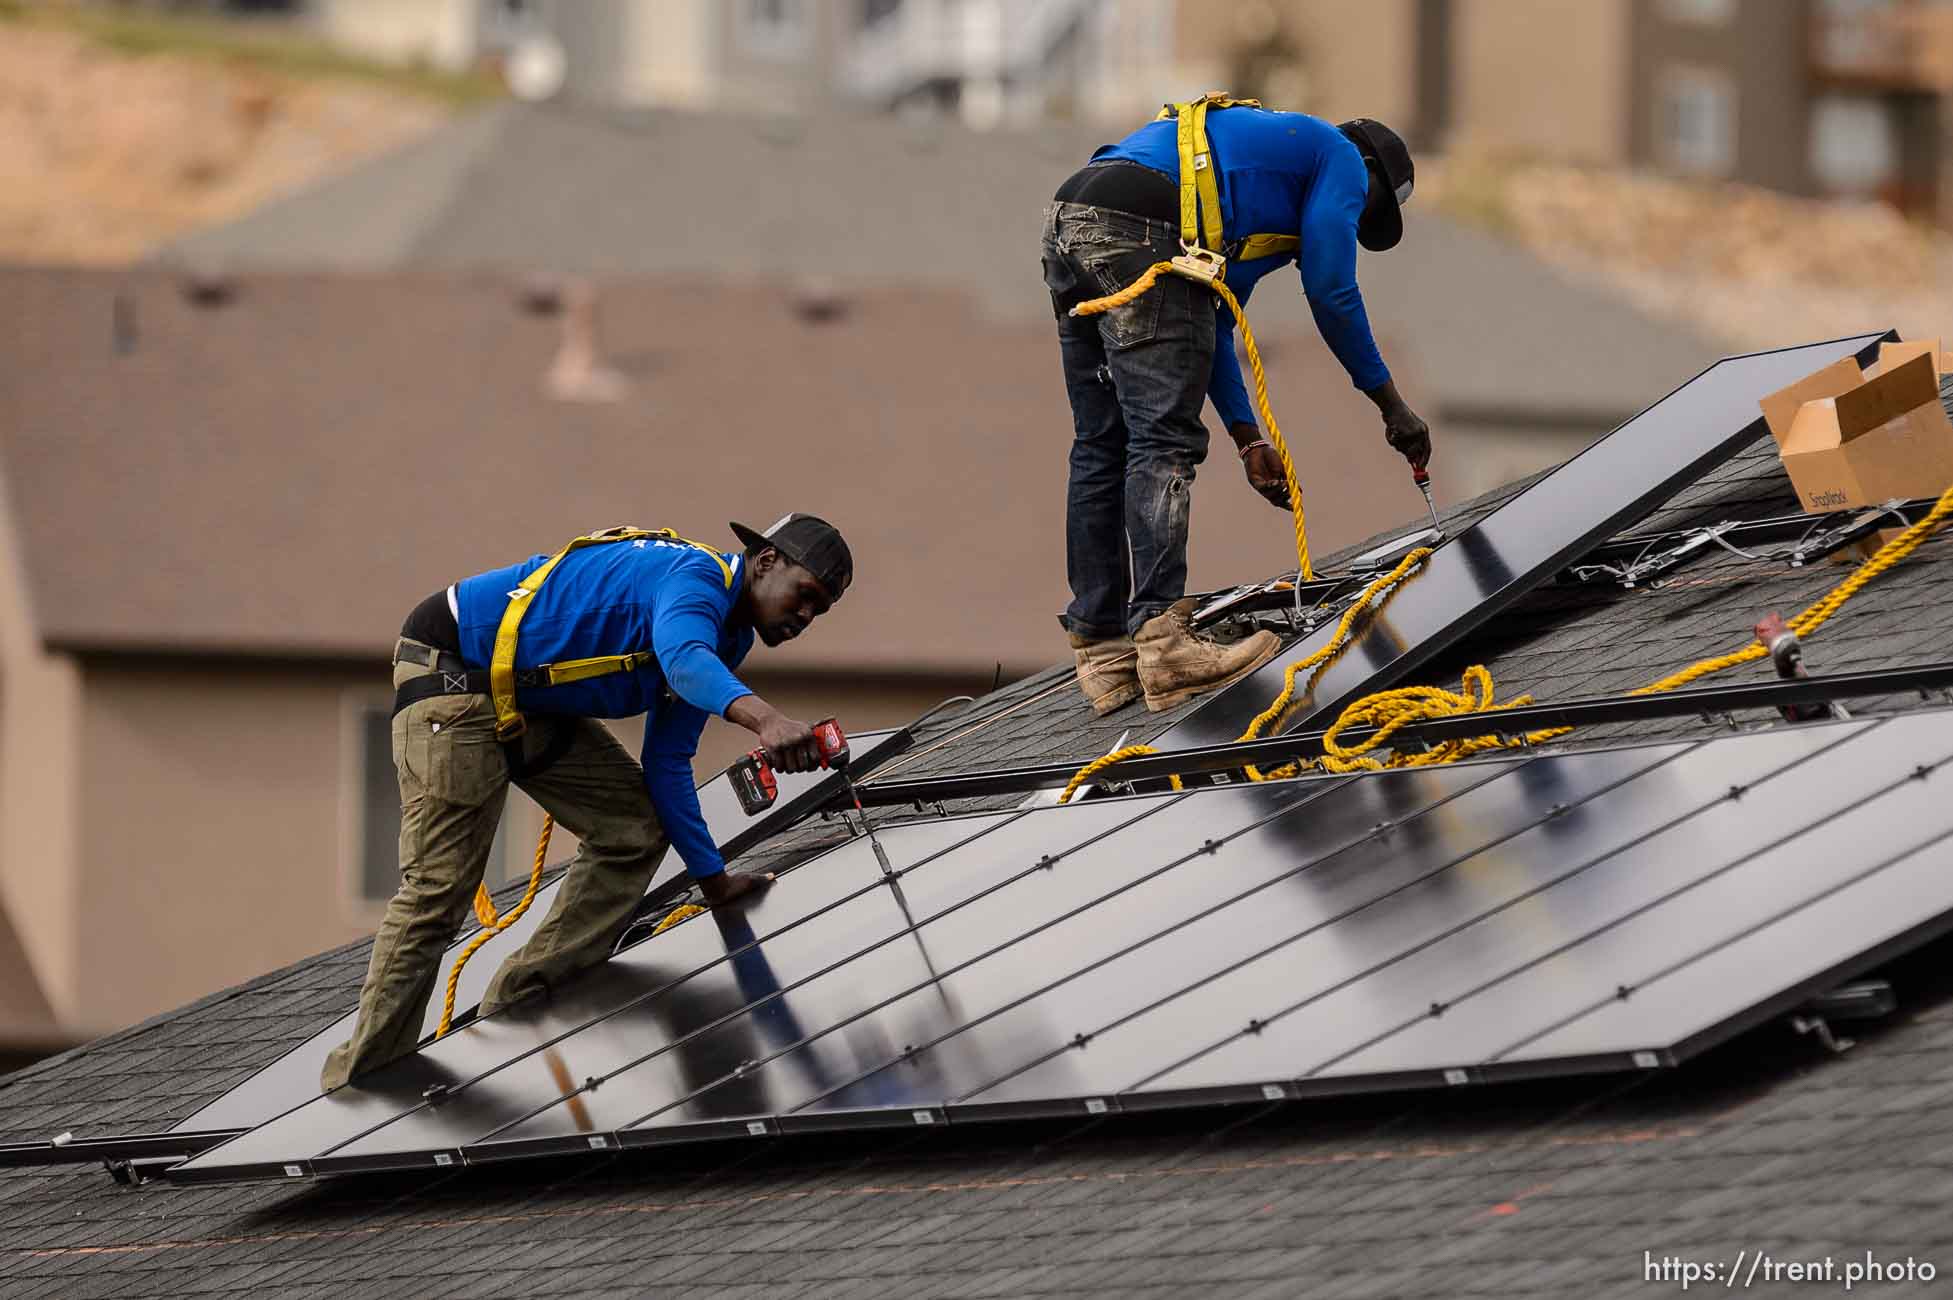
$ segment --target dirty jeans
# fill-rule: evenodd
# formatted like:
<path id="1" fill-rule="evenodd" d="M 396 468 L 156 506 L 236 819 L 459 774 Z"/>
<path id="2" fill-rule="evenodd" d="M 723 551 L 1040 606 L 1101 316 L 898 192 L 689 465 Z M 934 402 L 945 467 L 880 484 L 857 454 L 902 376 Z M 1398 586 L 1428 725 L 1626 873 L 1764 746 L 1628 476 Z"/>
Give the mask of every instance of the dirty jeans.
<path id="1" fill-rule="evenodd" d="M 1065 315 L 1072 304 L 1122 289 L 1154 262 L 1179 252 L 1178 234 L 1165 222 L 1086 205 L 1056 202 L 1046 210 L 1041 253 L 1045 280 L 1057 315 L 1063 373 L 1075 423 L 1067 498 L 1067 570 L 1073 597 L 1063 621 L 1071 632 L 1094 640 L 1132 633 L 1185 594 L 1191 485 L 1209 446 L 1200 415 L 1210 381 L 1216 338 L 1215 304 L 1210 291 L 1180 277 L 1162 276 L 1153 289 L 1126 307 L 1085 319 Z"/>
<path id="2" fill-rule="evenodd" d="M 376 935 L 352 1039 L 331 1051 L 321 1074 L 322 1088 L 334 1088 L 415 1050 L 447 947 L 469 915 L 511 784 L 507 762 L 495 738 L 493 705 L 484 695 L 442 696 L 417 702 L 393 717 L 392 746 L 401 797 L 400 883 Z M 549 913 L 532 937 L 502 964 L 481 1000 L 484 1015 L 551 987 L 608 957 L 664 855 L 668 842 L 656 817 L 638 763 L 603 724 L 590 718 L 535 715 L 524 737 L 525 755 L 532 760 L 562 727 L 572 732 L 566 752 L 542 771 L 513 782 L 581 841 Z M 418 663 L 395 663 L 395 686 L 431 671 Z"/>

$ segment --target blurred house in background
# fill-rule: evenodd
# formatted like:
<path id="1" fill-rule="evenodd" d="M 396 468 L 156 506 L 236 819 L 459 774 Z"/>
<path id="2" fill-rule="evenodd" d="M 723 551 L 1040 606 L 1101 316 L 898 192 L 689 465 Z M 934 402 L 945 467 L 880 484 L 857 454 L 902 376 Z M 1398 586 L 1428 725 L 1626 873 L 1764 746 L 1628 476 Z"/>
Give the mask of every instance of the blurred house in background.
<path id="1" fill-rule="evenodd" d="M 925 288 L 951 290 L 944 307 L 1026 330 L 1052 352 L 1035 360 L 1040 381 L 1057 370 L 1049 303 L 1036 256 L 1038 220 L 1052 193 L 1104 137 L 1100 128 L 1055 122 L 1035 130 L 970 131 L 956 123 L 817 111 L 792 118 L 508 103 L 461 120 L 406 148 L 234 222 L 207 228 L 158 251 L 162 263 L 285 271 L 569 273 L 597 278 L 702 277 L 845 305 L 866 291 Z M 1409 399 L 1437 430 L 1439 491 L 1449 501 L 1470 497 L 1565 458 L 1685 378 L 1721 350 L 1716 342 L 1565 277 L 1529 254 L 1412 202 L 1399 248 L 1360 258 L 1359 279 L 1383 352 Z M 1249 306 L 1272 376 L 1277 412 L 1292 440 L 1311 438 L 1332 458 L 1372 456 L 1383 446 L 1377 420 L 1319 339 L 1293 273 L 1271 277 Z M 985 372 L 994 362 L 952 344 L 967 322 L 928 323 L 910 362 L 939 375 Z M 1050 405 L 1026 413 L 1059 456 L 1070 416 L 1056 388 Z M 1399 514 L 1420 502 L 1414 495 L 1367 508 Z M 869 382 L 895 381 L 886 365 Z M 1409 493 L 1407 476 L 1387 483 Z"/>
<path id="2" fill-rule="evenodd" d="M 1029 0 L 370 0 L 292 0 L 328 36 L 364 53 L 454 68 L 493 58 L 533 72 L 515 80 L 519 93 L 613 104 L 797 112 L 835 103 L 952 114 L 976 129 L 1054 120 L 1125 124 L 1172 98 L 1214 86 L 1331 117 L 1367 115 L 1396 124 L 1418 148 L 1478 149 L 1745 181 L 1795 194 L 1872 196 L 1953 222 L 1946 157 L 1953 152 L 1953 60 L 1945 53 L 1950 0 L 1545 0 Z"/>

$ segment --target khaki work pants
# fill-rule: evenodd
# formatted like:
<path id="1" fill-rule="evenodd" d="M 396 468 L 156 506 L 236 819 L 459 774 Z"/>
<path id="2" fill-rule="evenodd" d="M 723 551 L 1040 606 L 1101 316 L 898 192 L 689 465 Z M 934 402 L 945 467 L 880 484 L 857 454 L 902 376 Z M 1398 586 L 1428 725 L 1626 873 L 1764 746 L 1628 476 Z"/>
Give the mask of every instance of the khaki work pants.
<path id="1" fill-rule="evenodd" d="M 329 1053 L 320 1081 L 329 1090 L 416 1050 L 447 947 L 469 914 L 512 782 L 487 695 L 432 697 L 409 706 L 393 718 L 392 749 L 401 794 L 400 883 L 375 937 L 352 1038 Z M 587 717 L 534 716 L 523 739 L 530 760 L 569 727 L 568 749 L 543 771 L 514 782 L 581 841 L 549 913 L 533 936 L 503 963 L 483 996 L 483 1015 L 550 988 L 607 959 L 664 855 L 668 841 L 653 810 L 639 765 L 603 724 Z M 395 663 L 394 686 L 432 671 L 421 664 Z"/>

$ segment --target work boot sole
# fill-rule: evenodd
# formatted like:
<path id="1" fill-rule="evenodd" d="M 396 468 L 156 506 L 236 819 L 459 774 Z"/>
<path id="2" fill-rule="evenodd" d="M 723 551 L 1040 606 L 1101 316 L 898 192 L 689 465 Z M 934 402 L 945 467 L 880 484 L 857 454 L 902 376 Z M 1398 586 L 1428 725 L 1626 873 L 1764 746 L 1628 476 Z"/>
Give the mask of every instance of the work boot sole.
<path id="1" fill-rule="evenodd" d="M 1119 687 L 1096 698 L 1086 696 L 1096 716 L 1103 717 L 1129 704 L 1140 697 L 1143 693 L 1141 685 L 1136 679 L 1129 684 Z"/>
<path id="2" fill-rule="evenodd" d="M 1146 705 L 1150 712 L 1164 712 L 1201 694 L 1231 685 L 1256 671 L 1274 657 L 1282 647 L 1278 639 L 1274 645 L 1228 676 L 1211 683 L 1199 683 L 1179 688 L 1161 695 L 1146 694 Z"/>

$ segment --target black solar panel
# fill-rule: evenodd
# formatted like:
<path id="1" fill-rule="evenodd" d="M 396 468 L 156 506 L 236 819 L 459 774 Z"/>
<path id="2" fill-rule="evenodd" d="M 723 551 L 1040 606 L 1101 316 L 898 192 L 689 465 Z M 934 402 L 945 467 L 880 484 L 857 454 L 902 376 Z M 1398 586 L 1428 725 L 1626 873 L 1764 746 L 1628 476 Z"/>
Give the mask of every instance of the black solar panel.
<path id="1" fill-rule="evenodd" d="M 180 1133 L 255 1126 L 317 1095 L 320 1070 L 329 1051 L 350 1036 L 355 1018 L 349 1013 L 235 1088 L 210 1103 L 175 1127 Z M 780 794 L 774 809 L 750 819 L 740 806 L 726 774 L 722 771 L 699 786 L 701 808 L 715 840 L 728 857 L 798 820 L 834 792 L 839 779 L 830 773 L 794 774 L 779 772 Z M 485 943 L 470 959 L 457 986 L 456 1010 L 464 1013 L 476 1006 L 500 963 L 530 937 L 550 910 L 559 881 L 545 884 L 518 922 Z M 906 729 L 864 731 L 851 737 L 857 767 L 866 772 L 908 747 L 910 737 Z M 423 1021 L 423 1035 L 431 1035 L 438 1028 L 446 982 L 454 961 L 477 932 L 470 926 L 445 952 L 433 1000 Z"/>
<path id="2" fill-rule="evenodd" d="M 1401 587 L 1382 614 L 1360 630 L 1345 653 L 1313 682 L 1298 683 L 1296 704 L 1270 735 L 1287 728 L 1324 725 L 1351 702 L 1409 674 L 1600 542 L 1638 521 L 1669 496 L 1764 433 L 1758 400 L 1845 356 L 1869 361 L 1888 332 L 1723 359 L 1440 547 L 1415 577 Z M 1286 665 L 1329 642 L 1334 623 L 1301 640 L 1261 670 L 1215 696 L 1153 742 L 1160 749 L 1179 749 L 1234 740 L 1278 695 Z"/>
<path id="3" fill-rule="evenodd" d="M 790 874 L 750 913 L 698 918 L 624 953 L 545 1007 L 477 1022 L 378 1075 L 370 1088 L 339 1090 L 172 1171 L 182 1181 L 299 1176 L 828 1128 L 1105 1111 L 1672 1064 L 1870 961 L 1953 923 L 1953 875 L 1936 869 L 1953 837 L 1950 713 L 1935 709 L 1888 720 L 1783 728 L 1710 741 L 1500 759 L 1347 778 L 1318 778 L 912 823 L 882 832 L 900 896 L 858 839 Z"/>

